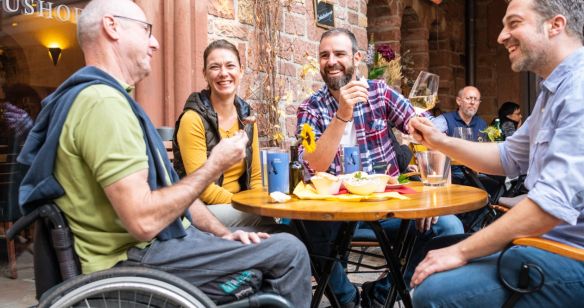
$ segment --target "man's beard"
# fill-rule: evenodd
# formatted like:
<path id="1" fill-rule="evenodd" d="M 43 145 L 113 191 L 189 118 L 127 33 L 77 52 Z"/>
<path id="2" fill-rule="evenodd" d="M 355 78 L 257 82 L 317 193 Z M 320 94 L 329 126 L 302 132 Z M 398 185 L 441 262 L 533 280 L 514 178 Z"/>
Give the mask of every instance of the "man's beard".
<path id="1" fill-rule="evenodd" d="M 465 115 L 470 118 L 473 118 L 476 114 L 478 110 L 478 107 L 477 109 L 471 110 L 467 109 L 463 109 L 462 112 Z"/>
<path id="2" fill-rule="evenodd" d="M 517 40 L 514 41 L 521 54 L 521 56 L 511 63 L 511 67 L 514 72 L 531 71 L 537 70 L 541 66 L 545 65 L 548 61 L 548 57 L 546 53 L 542 51 L 544 44 L 536 44 L 535 42 L 540 39 L 544 30 L 543 26 L 536 31 L 536 39 L 534 36 L 529 42 L 520 42 Z M 543 43 L 543 40 L 539 41 Z"/>
<path id="3" fill-rule="evenodd" d="M 525 48 L 520 48 L 520 52 L 522 53 L 521 57 L 517 59 L 511 63 L 511 67 L 514 72 L 533 71 L 537 70 L 538 67 L 548 62 L 546 53 L 523 47 Z"/>
<path id="4" fill-rule="evenodd" d="M 327 72 L 331 70 L 338 70 L 342 71 L 342 66 L 339 64 L 337 64 L 329 68 L 325 67 L 325 69 L 320 71 L 322 77 L 327 86 L 332 90 L 337 91 L 344 86 L 350 82 L 355 71 L 355 66 L 352 64 L 345 67 L 344 74 L 339 77 L 328 77 Z"/>

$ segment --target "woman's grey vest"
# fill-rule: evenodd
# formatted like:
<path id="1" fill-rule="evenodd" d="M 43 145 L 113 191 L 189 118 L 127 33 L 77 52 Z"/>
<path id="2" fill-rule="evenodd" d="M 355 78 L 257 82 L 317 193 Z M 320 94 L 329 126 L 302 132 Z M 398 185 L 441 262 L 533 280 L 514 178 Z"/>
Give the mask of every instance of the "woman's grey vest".
<path id="1" fill-rule="evenodd" d="M 191 110 L 195 111 L 201 117 L 205 132 L 205 139 L 207 150 L 207 159 L 213 148 L 220 142 L 221 138 L 219 131 L 218 118 L 216 113 L 213 108 L 209 98 L 210 93 L 207 89 L 200 92 L 193 92 L 186 101 L 183 111 L 175 123 L 175 129 L 173 141 L 174 168 L 181 178 L 187 175 L 184 166 L 179 145 L 177 141 L 177 134 L 182 117 L 186 111 Z M 249 140 L 246 148 L 245 167 L 244 174 L 238 179 L 242 191 L 250 188 L 250 182 L 252 155 L 253 133 L 253 125 L 243 125 L 241 120 L 249 116 L 251 112 L 250 105 L 236 95 L 234 103 L 238 114 L 238 122 L 239 128 L 245 131 Z M 222 173 L 218 180 L 215 182 L 218 186 L 222 186 L 224 176 Z"/>

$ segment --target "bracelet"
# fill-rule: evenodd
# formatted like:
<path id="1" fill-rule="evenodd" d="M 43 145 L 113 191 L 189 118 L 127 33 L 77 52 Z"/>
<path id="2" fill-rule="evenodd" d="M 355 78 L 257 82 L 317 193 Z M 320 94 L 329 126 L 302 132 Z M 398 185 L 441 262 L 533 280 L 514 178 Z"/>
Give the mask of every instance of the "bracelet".
<path id="1" fill-rule="evenodd" d="M 353 121 L 352 117 L 350 120 L 345 120 L 338 116 L 339 115 L 335 113 L 335 118 L 345 123 L 351 122 Z"/>

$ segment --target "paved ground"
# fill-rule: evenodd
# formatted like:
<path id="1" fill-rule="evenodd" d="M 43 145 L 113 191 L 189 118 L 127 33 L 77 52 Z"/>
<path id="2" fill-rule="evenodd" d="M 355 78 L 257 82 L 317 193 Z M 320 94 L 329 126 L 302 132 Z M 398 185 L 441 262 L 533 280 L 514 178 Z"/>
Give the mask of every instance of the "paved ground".
<path id="1" fill-rule="evenodd" d="M 33 256 L 29 251 L 25 250 L 18 255 L 17 264 L 18 279 L 12 279 L 8 278 L 8 270 L 6 260 L 2 259 L 0 262 L 0 308 L 14 308 L 29 307 L 36 304 L 33 267 Z M 5 249 L 4 242 L 0 241 L 3 250 Z"/>
<path id="2" fill-rule="evenodd" d="M 8 279 L 6 259 L 0 259 L 0 308 L 22 308 L 32 306 L 36 304 L 34 284 L 33 261 L 33 255 L 26 249 L 26 245 L 19 248 L 19 253 L 17 261 L 18 273 L 18 279 Z M 360 273 L 358 274 L 349 274 L 350 280 L 360 286 L 363 282 L 377 279 L 381 273 Z M 369 264 L 382 264 L 382 260 L 365 256 L 364 261 Z M 321 303 L 320 307 L 330 307 L 326 297 Z M 350 254 L 350 260 L 356 260 L 358 256 L 354 254 Z M 379 252 L 379 248 L 370 248 L 369 251 L 374 252 Z M 4 242 L 0 240 L 1 250 L 5 250 Z M 354 266 L 349 266 L 349 270 L 354 270 Z"/>

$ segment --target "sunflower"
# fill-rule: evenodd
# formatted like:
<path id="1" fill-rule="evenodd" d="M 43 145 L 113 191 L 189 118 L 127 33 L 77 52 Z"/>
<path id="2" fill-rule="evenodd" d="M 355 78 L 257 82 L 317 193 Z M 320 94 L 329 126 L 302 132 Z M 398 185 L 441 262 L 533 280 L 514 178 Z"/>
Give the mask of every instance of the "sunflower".
<path id="1" fill-rule="evenodd" d="M 313 131 L 311 126 L 305 123 L 304 125 L 303 123 L 302 129 L 300 135 L 301 140 L 302 138 L 302 144 L 307 153 L 313 153 L 316 148 L 315 134 Z"/>

